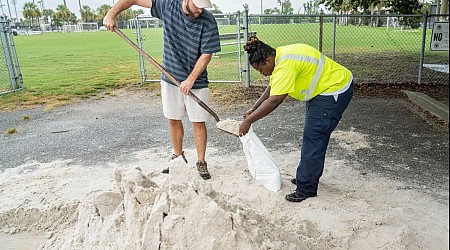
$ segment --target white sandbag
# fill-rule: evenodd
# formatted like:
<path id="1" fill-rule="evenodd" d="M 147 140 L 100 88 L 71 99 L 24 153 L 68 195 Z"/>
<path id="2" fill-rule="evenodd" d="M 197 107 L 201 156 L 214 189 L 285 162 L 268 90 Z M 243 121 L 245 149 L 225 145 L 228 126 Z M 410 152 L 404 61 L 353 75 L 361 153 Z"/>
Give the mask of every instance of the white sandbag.
<path id="1" fill-rule="evenodd" d="M 251 126 L 247 134 L 241 137 L 239 137 L 243 145 L 243 151 L 246 156 L 249 170 L 252 176 L 267 189 L 276 192 L 281 189 L 281 177 L 280 170 L 277 164 L 267 149 L 262 143 L 254 132 Z"/>

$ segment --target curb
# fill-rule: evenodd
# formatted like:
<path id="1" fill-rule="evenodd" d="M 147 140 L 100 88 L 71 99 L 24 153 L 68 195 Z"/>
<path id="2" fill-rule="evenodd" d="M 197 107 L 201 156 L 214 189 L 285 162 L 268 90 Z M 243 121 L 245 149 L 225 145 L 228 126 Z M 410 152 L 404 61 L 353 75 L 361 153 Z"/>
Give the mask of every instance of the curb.
<path id="1" fill-rule="evenodd" d="M 449 107 L 446 105 L 422 93 L 410 91 L 402 90 L 408 97 L 412 102 L 418 105 L 432 114 L 440 118 L 448 123 L 449 123 Z"/>

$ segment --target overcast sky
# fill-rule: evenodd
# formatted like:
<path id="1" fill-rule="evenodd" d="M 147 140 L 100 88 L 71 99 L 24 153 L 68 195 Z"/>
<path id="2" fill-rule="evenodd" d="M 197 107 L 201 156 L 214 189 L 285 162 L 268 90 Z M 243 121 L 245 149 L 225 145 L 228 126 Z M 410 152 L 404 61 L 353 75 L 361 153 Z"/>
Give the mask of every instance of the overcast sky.
<path id="1" fill-rule="evenodd" d="M 245 1 L 237 0 L 211 0 L 212 3 L 217 5 L 220 10 L 225 13 L 231 13 L 240 10 L 242 11 L 244 3 L 248 4 L 249 8 L 250 14 L 259 14 L 261 11 L 261 2 L 264 9 L 277 7 L 277 0 L 243 0 Z M 61 0 L 0 0 L 0 4 L 1 8 L 0 13 L 9 16 L 9 11 L 11 11 L 11 15 L 14 19 L 16 16 L 14 5 L 16 1 L 17 16 L 22 19 L 22 13 L 23 7 L 26 2 L 34 2 L 40 8 L 40 1 L 42 1 L 45 9 L 49 9 L 56 10 L 57 6 L 65 2 Z M 79 17 L 80 16 L 79 9 L 79 1 L 81 1 L 81 5 L 88 5 L 91 9 L 96 10 L 101 4 L 107 4 L 112 5 L 119 0 L 66 0 L 66 3 L 69 9 Z M 297 13 L 301 7 L 301 13 L 303 13 L 303 3 L 307 2 L 307 0 L 291 0 L 294 9 L 294 13 Z M 149 9 L 144 9 L 145 13 L 149 13 Z M 8 1 L 9 3 L 9 10 L 8 7 Z"/>

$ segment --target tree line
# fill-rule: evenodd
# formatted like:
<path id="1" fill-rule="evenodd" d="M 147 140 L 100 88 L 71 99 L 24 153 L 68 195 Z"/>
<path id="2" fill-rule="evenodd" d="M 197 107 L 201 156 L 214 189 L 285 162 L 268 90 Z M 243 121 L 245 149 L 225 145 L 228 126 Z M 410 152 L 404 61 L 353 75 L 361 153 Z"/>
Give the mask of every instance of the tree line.
<path id="1" fill-rule="evenodd" d="M 430 0 L 310 0 L 303 4 L 303 9 L 294 10 L 291 0 L 277 0 L 278 7 L 265 9 L 263 14 L 275 14 L 284 15 L 301 14 L 314 15 L 323 14 L 326 10 L 335 14 L 374 14 L 375 12 L 379 12 L 383 10 L 389 10 L 391 14 L 420 14 L 429 12 L 432 1 Z M 442 0 L 445 1 L 449 0 Z"/>
<path id="2" fill-rule="evenodd" d="M 430 12 L 432 1 L 440 1 L 438 0 L 310 0 L 303 4 L 303 10 L 301 8 L 294 12 L 291 0 L 277 0 L 278 7 L 265 9 L 263 14 L 280 15 L 302 14 L 315 15 L 323 14 L 327 11 L 337 14 L 386 14 L 386 11 L 391 14 L 420 14 Z M 52 26 L 61 26 L 65 24 L 76 24 L 80 22 L 89 23 L 93 22 L 97 23 L 101 23 L 106 13 L 110 10 L 112 6 L 105 3 L 94 10 L 87 5 L 81 6 L 80 0 L 80 20 L 67 6 L 65 0 L 63 0 L 63 4 L 57 6 L 56 10 L 40 8 L 36 4 L 34 2 L 28 2 L 24 4 L 22 12 L 24 19 L 17 20 L 17 13 L 15 23 L 21 26 L 39 26 L 43 23 Z M 117 18 L 118 23 L 125 22 L 130 19 L 134 18 L 135 15 L 144 14 L 143 10 L 134 10 L 128 9 L 120 14 Z M 215 14 L 219 14 L 223 12 L 214 4 L 210 11 Z M 448 0 L 440 0 L 448 4 Z M 44 3 L 40 0 L 39 3 Z"/>
<path id="3" fill-rule="evenodd" d="M 93 10 L 90 6 L 86 5 L 81 6 L 80 10 L 80 19 L 77 18 L 76 14 L 69 9 L 65 3 L 57 6 L 56 10 L 39 8 L 34 2 L 28 2 L 23 5 L 22 14 L 24 19 L 17 20 L 17 16 L 14 22 L 19 26 L 40 26 L 40 24 L 49 25 L 53 27 L 68 24 L 76 24 L 80 22 L 87 23 L 101 23 L 105 15 L 112 7 L 112 5 L 104 4 Z M 116 18 L 119 23 L 134 18 L 135 15 L 143 14 L 144 12 L 142 9 L 136 10 L 129 9 L 123 12 Z"/>

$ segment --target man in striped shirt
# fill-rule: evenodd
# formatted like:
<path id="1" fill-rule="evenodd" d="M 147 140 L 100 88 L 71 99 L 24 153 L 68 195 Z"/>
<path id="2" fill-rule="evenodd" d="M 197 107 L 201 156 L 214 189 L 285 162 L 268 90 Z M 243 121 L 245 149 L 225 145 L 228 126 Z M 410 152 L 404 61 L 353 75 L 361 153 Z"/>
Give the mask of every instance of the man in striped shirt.
<path id="1" fill-rule="evenodd" d="M 207 168 L 205 158 L 207 139 L 206 121 L 210 114 L 188 96 L 189 90 L 205 103 L 209 103 L 208 77 L 206 68 L 212 57 L 212 54 L 220 51 L 220 43 L 217 24 L 212 14 L 204 9 L 212 6 L 210 0 L 119 0 L 105 16 L 103 23 L 111 32 L 116 24 L 115 20 L 118 14 L 134 5 L 151 8 L 151 15 L 163 20 L 164 39 L 163 68 L 181 83 L 179 87 L 162 74 L 161 87 L 161 92 L 164 116 L 169 119 L 170 132 L 174 153 L 170 159 L 174 159 L 181 155 L 187 164 L 183 149 L 184 130 L 182 120 L 186 112 L 194 127 L 194 140 L 197 151 L 197 161 L 196 165 L 200 175 L 205 180 L 211 178 Z M 169 173 L 169 169 L 163 169 L 163 173 Z"/>

